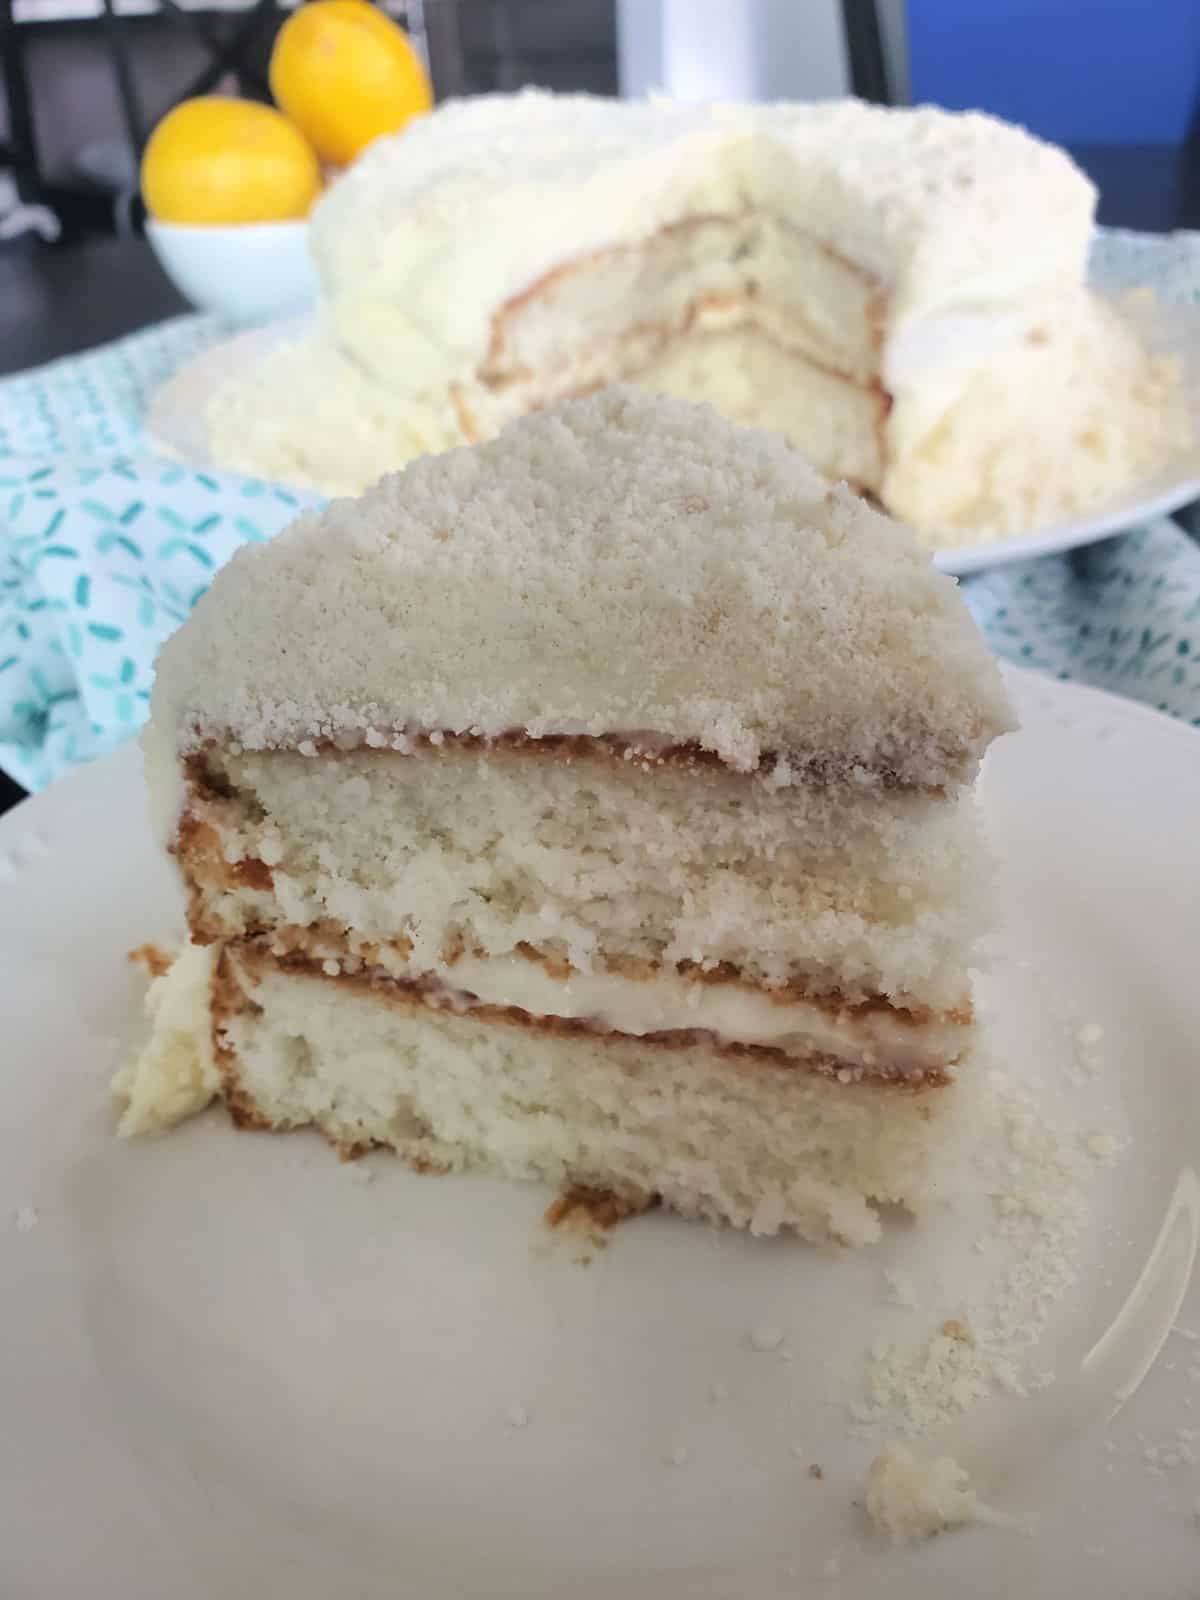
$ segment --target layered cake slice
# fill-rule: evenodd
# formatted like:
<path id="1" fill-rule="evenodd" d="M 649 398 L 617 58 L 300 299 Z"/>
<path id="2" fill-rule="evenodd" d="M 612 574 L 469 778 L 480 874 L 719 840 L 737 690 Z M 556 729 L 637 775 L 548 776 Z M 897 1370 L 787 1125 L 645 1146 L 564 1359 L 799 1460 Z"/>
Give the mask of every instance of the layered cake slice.
<path id="1" fill-rule="evenodd" d="M 212 952 L 203 972 L 219 1090 L 239 1124 L 270 1129 L 315 1124 L 345 1153 L 384 1144 L 422 1167 L 470 1167 L 596 1188 L 757 1230 L 865 1242 L 879 1231 L 873 1201 L 921 1208 L 973 1028 L 967 963 L 980 919 L 980 848 L 971 784 L 988 741 L 1011 724 L 998 673 L 956 593 L 903 531 L 841 488 L 831 489 L 784 443 L 682 402 L 617 388 L 519 421 L 492 443 L 420 460 L 364 496 L 303 517 L 273 543 L 240 551 L 161 654 L 146 752 L 153 796 L 186 885 L 191 940 Z"/>

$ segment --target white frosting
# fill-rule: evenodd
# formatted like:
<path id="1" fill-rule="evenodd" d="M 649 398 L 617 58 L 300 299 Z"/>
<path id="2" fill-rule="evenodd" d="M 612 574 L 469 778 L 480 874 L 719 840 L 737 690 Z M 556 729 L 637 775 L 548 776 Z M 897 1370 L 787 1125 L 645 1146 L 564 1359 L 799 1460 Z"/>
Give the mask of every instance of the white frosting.
<path id="1" fill-rule="evenodd" d="M 494 310 L 561 262 L 637 239 L 688 217 L 764 209 L 823 241 L 880 281 L 891 297 L 885 339 L 908 337 L 923 321 L 952 313 L 1003 314 L 1045 293 L 1082 283 L 1095 190 L 1062 152 L 990 117 L 925 108 L 896 110 L 849 102 L 701 107 L 527 92 L 450 102 L 397 137 L 379 140 L 331 191 L 314 212 L 312 245 L 334 326 L 356 360 L 400 390 L 442 402 L 449 382 L 471 375 L 487 349 Z"/>
<path id="2" fill-rule="evenodd" d="M 521 729 L 538 738 L 570 727 L 595 735 L 636 728 L 711 751 L 732 768 L 754 771 L 768 757 L 781 784 L 791 781 L 791 760 L 833 760 L 838 778 L 868 783 L 880 769 L 933 788 L 969 776 L 990 739 L 1012 723 L 997 669 L 949 579 L 933 571 L 908 531 L 874 512 L 843 488 L 830 490 L 782 439 L 735 427 L 705 409 L 619 387 L 516 422 L 492 443 L 419 460 L 362 496 L 304 516 L 272 542 L 239 550 L 159 656 L 148 745 L 150 776 L 162 793 L 175 753 L 216 737 L 254 748 L 294 747 L 314 754 L 323 739 L 391 746 L 414 727 L 494 736 Z"/>
<path id="3" fill-rule="evenodd" d="M 451 102 L 370 148 L 315 209 L 311 238 L 322 286 L 316 330 L 220 386 L 207 408 L 210 451 L 222 465 L 335 493 L 356 492 L 415 456 L 495 433 L 509 417 L 624 374 L 646 387 L 711 401 L 742 420 L 779 430 L 829 474 L 862 484 L 936 548 L 1054 521 L 1101 502 L 1170 457 L 1179 434 L 1166 384 L 1145 398 L 1147 357 L 1138 345 L 1113 388 L 1091 380 L 1121 352 L 1120 332 L 1095 324 L 1092 337 L 1022 364 L 1021 352 L 1087 312 L 1086 263 L 1096 192 L 1064 153 L 988 116 L 838 103 L 706 106 L 528 93 Z M 1080 395 L 1094 397 L 1091 414 L 1065 431 L 1060 418 L 1080 413 Z M 665 230 L 695 222 L 673 256 Z M 542 282 L 546 290 L 513 316 L 500 316 Z M 676 329 L 660 348 L 648 327 Z"/>
<path id="4" fill-rule="evenodd" d="M 884 384 L 895 400 L 887 424 L 890 453 L 895 458 L 917 449 L 921 441 L 949 411 L 977 371 L 1025 339 L 1029 331 L 1051 318 L 1051 307 L 1042 298 L 1004 310 L 956 309 L 909 321 L 899 327 L 883 349 L 881 368 Z"/>
<path id="5" fill-rule="evenodd" d="M 916 1027 L 883 1010 L 833 1012 L 808 1000 L 774 997 L 771 992 L 733 983 L 707 983 L 666 972 L 644 981 L 612 972 L 573 972 L 566 980 L 554 977 L 535 961 L 514 956 L 483 959 L 464 956 L 443 972 L 445 982 L 485 1005 L 516 1007 L 532 1015 L 580 1019 L 600 1029 L 638 1036 L 678 1030 L 701 1030 L 724 1042 L 775 1048 L 789 1054 L 825 1053 L 871 1074 L 885 1065 L 891 1072 L 911 1073 L 953 1061 L 967 1044 L 969 1025 L 944 1021 Z"/>
<path id="6" fill-rule="evenodd" d="M 152 1028 L 146 1044 L 117 1072 L 111 1089 L 122 1112 L 118 1128 L 122 1137 L 163 1131 L 204 1109 L 219 1091 L 220 1079 L 213 1052 L 210 1001 L 211 978 L 215 948 L 185 944 L 166 973 L 152 980 L 144 1006 Z"/>

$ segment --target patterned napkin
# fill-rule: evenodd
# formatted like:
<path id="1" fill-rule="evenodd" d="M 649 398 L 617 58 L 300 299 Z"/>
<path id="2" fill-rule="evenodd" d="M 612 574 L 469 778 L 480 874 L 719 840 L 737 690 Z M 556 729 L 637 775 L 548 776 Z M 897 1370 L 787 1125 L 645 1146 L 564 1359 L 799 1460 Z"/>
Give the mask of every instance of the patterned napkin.
<path id="1" fill-rule="evenodd" d="M 129 737 L 145 719 L 155 653 L 240 543 L 270 538 L 315 498 L 235 475 L 200 472 L 145 454 L 141 424 L 150 395 L 187 359 L 231 331 L 217 319 L 188 315 L 94 351 L 0 382 L 0 765 L 25 786 L 35 790 Z M 1077 551 L 996 569 L 963 581 L 964 596 L 995 651 L 1010 661 L 1133 696 L 1200 726 L 1200 547 L 1178 523 L 1159 518 L 1152 525 Z M 1200 299 L 1200 233 L 1164 238 L 1111 233 L 1097 236 L 1093 265 L 1096 277 L 1116 287 L 1148 282 L 1165 296 Z"/>

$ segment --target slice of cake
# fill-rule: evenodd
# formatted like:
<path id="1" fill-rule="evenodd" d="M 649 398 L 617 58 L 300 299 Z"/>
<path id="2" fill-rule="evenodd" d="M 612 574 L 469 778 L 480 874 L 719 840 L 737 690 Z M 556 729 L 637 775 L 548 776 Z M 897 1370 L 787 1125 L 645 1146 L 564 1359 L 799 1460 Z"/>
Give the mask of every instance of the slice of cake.
<path id="1" fill-rule="evenodd" d="M 160 656 L 147 748 L 151 792 L 186 885 L 191 939 L 216 953 L 205 977 L 222 1095 L 239 1124 L 270 1129 L 315 1124 L 344 1152 L 387 1145 L 421 1167 L 489 1166 L 514 1176 L 577 1184 L 754 1229 L 864 1242 L 879 1231 L 871 1201 L 921 1208 L 973 1025 L 967 962 L 979 920 L 979 844 L 971 784 L 987 743 L 1011 722 L 999 675 L 949 579 L 934 573 L 908 533 L 816 474 L 778 438 L 738 429 L 701 407 L 618 388 L 515 423 L 496 442 L 431 458 L 235 557 Z"/>
<path id="2" fill-rule="evenodd" d="M 990 117 L 839 102 L 707 107 L 531 93 L 454 102 L 373 146 L 316 207 L 310 239 L 322 289 L 317 326 L 222 388 L 210 406 L 212 450 L 220 463 L 326 489 L 358 491 L 415 455 L 492 437 L 511 419 L 618 379 L 714 405 L 735 421 L 781 432 L 831 478 L 848 480 L 941 543 L 1039 523 L 1109 496 L 1184 446 L 1188 436 L 1167 369 L 1150 358 L 1125 322 L 1084 287 L 1096 191 L 1064 153 Z"/>

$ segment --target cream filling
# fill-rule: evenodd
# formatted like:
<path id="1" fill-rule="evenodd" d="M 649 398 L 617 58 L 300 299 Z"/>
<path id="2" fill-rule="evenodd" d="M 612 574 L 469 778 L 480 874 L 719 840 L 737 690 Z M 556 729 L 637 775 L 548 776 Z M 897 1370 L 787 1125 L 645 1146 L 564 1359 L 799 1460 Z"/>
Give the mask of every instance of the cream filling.
<path id="1" fill-rule="evenodd" d="M 889 458 L 893 460 L 914 451 L 958 401 L 974 377 L 1007 352 L 1020 347 L 1035 328 L 1053 326 L 1064 309 L 1062 300 L 1042 295 L 1030 303 L 951 309 L 927 317 L 906 319 L 893 325 L 883 356 L 883 384 L 895 402 L 887 424 Z"/>
<path id="2" fill-rule="evenodd" d="M 701 1030 L 723 1043 L 762 1046 L 801 1056 L 817 1054 L 833 1056 L 855 1072 L 915 1074 L 952 1064 L 966 1048 L 971 1025 L 943 1019 L 917 1025 L 884 1011 L 831 1011 L 811 1001 L 779 998 L 766 991 L 734 983 L 706 983 L 668 972 L 643 981 L 616 973 L 573 973 L 565 980 L 554 977 L 534 960 L 512 956 L 492 958 L 462 957 L 439 974 L 460 1003 L 516 1008 L 532 1015 L 580 1020 L 600 1030 L 638 1036 L 682 1030 Z"/>

